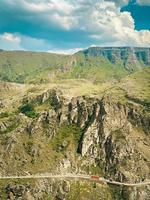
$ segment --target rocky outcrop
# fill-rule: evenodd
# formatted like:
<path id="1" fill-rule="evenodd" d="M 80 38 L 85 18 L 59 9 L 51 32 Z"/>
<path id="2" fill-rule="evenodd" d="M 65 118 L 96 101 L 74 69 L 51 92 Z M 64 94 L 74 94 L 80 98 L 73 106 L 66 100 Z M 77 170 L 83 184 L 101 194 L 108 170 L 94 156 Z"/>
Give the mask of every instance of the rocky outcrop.
<path id="1" fill-rule="evenodd" d="M 33 182 L 28 181 L 28 183 L 24 184 L 15 183 L 11 183 L 4 188 L 5 194 L 6 199 L 13 200 L 18 200 L 16 199 L 25 200 L 38 200 L 47 199 L 51 199 L 52 197 L 57 200 L 60 199 L 65 200 L 66 198 L 66 196 L 70 190 L 70 186 L 69 182 L 65 181 L 50 180 L 40 180 L 34 184 Z M 0 197 L 4 198 L 2 197 L 0 192 Z"/>
<path id="2" fill-rule="evenodd" d="M 135 64 L 140 66 L 140 62 L 144 64 L 145 65 L 150 65 L 150 48 L 139 48 L 133 47 L 135 48 L 127 47 L 92 47 L 88 49 L 83 51 L 83 53 L 86 57 L 91 56 L 103 56 L 108 59 L 111 63 L 115 64 L 116 62 L 120 60 L 124 63 L 124 67 L 128 69 L 128 66 Z"/>
<path id="3" fill-rule="evenodd" d="M 138 109 L 128 103 L 124 105 L 118 102 L 113 102 L 110 96 L 105 96 L 101 99 L 87 97 L 83 96 L 67 98 L 63 96 L 61 92 L 56 90 L 49 90 L 34 98 L 25 98 L 22 103 L 29 103 L 37 105 L 41 105 L 46 102 L 49 102 L 47 109 L 39 113 L 37 117 L 33 119 L 22 114 L 19 114 L 18 118 L 20 122 L 17 128 L 11 129 L 7 137 L 4 136 L 5 140 L 1 141 L 0 147 L 1 145 L 0 167 L 3 174 L 10 174 L 11 170 L 9 166 L 14 161 L 14 172 L 20 174 L 24 171 L 17 171 L 21 167 L 25 170 L 29 169 L 32 165 L 32 173 L 37 170 L 36 165 L 43 170 L 49 170 L 54 173 L 66 173 L 71 172 L 92 173 L 90 166 L 96 166 L 101 173 L 99 175 L 119 181 L 127 181 L 131 182 L 142 181 L 150 178 L 149 173 L 150 162 L 149 157 L 149 137 L 148 135 L 150 118 L 146 117 L 140 108 Z M 70 136 L 69 140 L 66 140 L 61 137 L 62 141 L 60 139 L 56 142 L 54 139 L 58 137 L 59 131 L 64 124 L 68 126 L 77 126 L 82 132 L 77 141 L 77 148 L 68 145 L 72 143 Z M 14 186 L 9 186 L 7 189 L 10 199 L 17 198 L 16 195 L 25 195 L 30 197 L 30 190 L 25 191 L 27 187 L 11 188 Z M 147 190 L 139 194 L 137 190 L 131 192 L 128 199 L 133 200 L 135 196 L 141 195 L 146 200 L 148 195 Z M 67 189 L 62 188 L 62 184 L 59 188 L 61 195 L 57 199 L 63 199 Z M 58 147 L 58 154 L 56 154 L 52 148 L 55 141 L 57 146 L 58 141 L 63 143 Z M 7 129 L 7 122 L 1 122 L 1 129 Z M 60 159 L 56 159 L 62 151 Z M 36 196 L 32 196 L 33 199 L 37 199 Z M 69 186 L 64 186 L 65 188 L 69 188 Z M 18 152 L 18 147 L 21 151 Z M 57 160 L 57 164 L 54 161 Z"/>
<path id="4" fill-rule="evenodd" d="M 144 132 L 149 133 L 150 131 L 150 123 L 149 116 L 146 114 L 142 112 L 141 111 L 137 106 L 131 106 L 128 110 L 128 119 L 133 125 L 137 127 L 141 127 L 144 131 Z"/>

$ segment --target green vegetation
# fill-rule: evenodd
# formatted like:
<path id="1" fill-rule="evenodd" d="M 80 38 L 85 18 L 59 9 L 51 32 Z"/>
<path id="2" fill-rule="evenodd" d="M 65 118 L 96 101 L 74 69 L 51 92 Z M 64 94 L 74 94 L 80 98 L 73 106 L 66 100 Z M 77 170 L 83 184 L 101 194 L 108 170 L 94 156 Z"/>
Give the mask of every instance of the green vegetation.
<path id="1" fill-rule="evenodd" d="M 146 67 L 148 68 L 143 68 L 143 69 L 138 71 L 134 73 L 129 76 L 125 77 L 121 82 L 120 86 L 125 90 L 127 91 L 127 92 L 126 96 L 132 101 L 134 101 L 141 104 L 145 106 L 149 106 L 150 96 L 150 67 Z"/>
<path id="2" fill-rule="evenodd" d="M 111 197 L 111 193 L 108 187 L 106 186 L 100 185 L 102 184 L 97 184 L 97 186 L 95 187 L 93 187 L 93 183 L 81 182 L 76 182 L 71 184 L 71 189 L 67 196 L 66 200 L 73 200 L 77 199 L 84 200 L 116 200 Z"/>
<path id="3" fill-rule="evenodd" d="M 119 104 L 125 105 L 127 103 L 128 99 L 126 95 L 127 94 L 126 90 L 125 90 L 119 86 L 118 85 L 120 84 L 117 84 L 112 87 L 105 90 L 105 94 L 104 95 L 109 97 L 112 102 L 121 103 Z"/>
<path id="4" fill-rule="evenodd" d="M 77 62 L 74 68 L 67 72 L 59 75 L 59 78 L 62 79 L 68 78 L 71 79 L 80 79 L 82 78 L 90 80 L 95 83 L 100 83 L 109 81 L 115 79 L 119 79 L 127 75 L 128 73 L 128 71 L 123 67 L 122 63 L 119 63 L 114 66 L 112 63 L 105 58 L 103 57 L 89 57 L 86 59 L 82 56 L 78 56 L 77 58 Z"/>
<path id="5" fill-rule="evenodd" d="M 28 52 L 18 51 L 8 52 L 4 51 L 0 53 L 0 80 L 12 82 L 23 83 L 39 83 L 39 84 L 43 83 L 52 82 L 53 80 L 68 79 L 82 79 L 82 78 L 90 80 L 95 83 L 100 83 L 115 80 L 115 79 L 119 80 L 134 71 L 138 70 L 138 67 L 133 65 L 131 62 L 129 67 L 124 67 L 124 60 L 119 59 L 114 63 L 109 60 L 106 56 L 85 56 L 82 51 L 72 56 L 61 55 L 46 53 L 42 53 Z"/>
<path id="6" fill-rule="evenodd" d="M 47 110 L 51 108 L 51 104 L 50 100 L 48 100 L 43 103 L 35 105 L 34 109 L 36 113 L 39 113 L 45 110 Z"/>
<path id="7" fill-rule="evenodd" d="M 0 199 L 2 200 L 6 200 L 7 199 L 7 195 L 5 189 L 6 188 L 0 188 Z"/>
<path id="8" fill-rule="evenodd" d="M 54 137 L 52 141 L 52 145 L 53 149 L 59 152 L 60 151 L 65 151 L 69 144 L 73 142 L 75 144 L 76 150 L 77 150 L 81 136 L 82 136 L 82 130 L 78 127 L 75 125 L 64 125 L 66 124 L 63 125 L 59 128 L 58 132 L 55 137 Z"/>
<path id="9" fill-rule="evenodd" d="M 9 113 L 7 112 L 3 112 L 1 113 L 0 114 L 0 118 L 5 118 L 9 117 Z"/>
<path id="10" fill-rule="evenodd" d="M 5 128 L 1 129 L 0 130 L 0 134 L 6 134 L 11 132 L 17 128 L 20 124 L 19 120 L 17 120 L 16 116 L 10 116 L 12 115 L 5 117 L 7 118 L 2 118 L 1 120 L 4 124 L 8 124 L 7 125 Z"/>
<path id="11" fill-rule="evenodd" d="M 91 172 L 91 174 L 98 175 L 104 174 L 103 173 L 104 169 L 104 165 L 103 167 L 99 165 L 101 164 L 97 163 L 96 165 L 90 165 L 89 168 L 89 172 Z"/>
<path id="12" fill-rule="evenodd" d="M 6 130 L 1 132 L 0 130 L 0 133 L 5 134 L 10 132 L 16 129 L 19 125 L 20 124 L 16 122 L 16 123 L 13 124 L 8 127 L 7 128 Z"/>
<path id="13" fill-rule="evenodd" d="M 109 188 L 112 196 L 112 199 L 117 200 L 127 200 L 128 199 L 126 195 L 125 197 L 123 194 L 123 188 L 119 187 L 116 187 L 112 185 L 111 187 L 111 184 Z"/>
<path id="14" fill-rule="evenodd" d="M 43 200 L 54 200 L 54 199 L 51 194 L 47 193 L 46 192 L 43 196 Z"/>
<path id="15" fill-rule="evenodd" d="M 40 53 L 28 52 L 20 51 L 16 51 L 10 52 L 4 51 L 0 53 L 0 74 L 1 80 L 20 83 L 28 82 L 32 83 L 36 82 L 37 83 L 43 83 L 52 78 L 52 75 L 51 70 L 55 71 L 66 64 L 70 58 L 68 60 L 68 56 L 56 55 L 58 54 Z"/>
<path id="16" fill-rule="evenodd" d="M 33 118 L 37 117 L 37 113 L 35 112 L 34 107 L 32 104 L 26 103 L 28 104 L 23 105 L 19 108 L 19 112 L 20 112 L 31 118 Z"/>

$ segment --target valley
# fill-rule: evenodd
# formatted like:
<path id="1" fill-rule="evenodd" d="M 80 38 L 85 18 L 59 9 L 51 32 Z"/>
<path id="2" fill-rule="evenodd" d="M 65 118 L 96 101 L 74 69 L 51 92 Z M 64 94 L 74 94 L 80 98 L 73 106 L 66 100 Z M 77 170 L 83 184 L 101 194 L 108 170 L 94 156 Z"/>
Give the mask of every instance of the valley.
<path id="1" fill-rule="evenodd" d="M 80 51 L 72 55 L 60 55 L 56 54 L 15 51 L 10 52 L 4 51 L 0 51 L 0 177 L 4 177 L 4 180 L 0 179 L 0 199 L 21 200 L 73 200 L 77 199 L 84 200 L 149 200 L 150 192 L 150 134 L 150 116 L 149 112 L 150 100 L 150 48 L 133 48 L 123 47 L 109 48 L 93 47 L 86 50 Z M 104 184 L 88 181 L 78 178 L 79 174 L 87 177 L 96 176 L 102 177 L 108 184 Z M 60 177 L 47 179 L 48 174 L 52 174 L 52 176 L 77 176 L 77 180 Z M 112 183 L 126 183 L 122 185 L 113 185 Z M 131 185 L 135 183 L 142 183 L 141 187 L 138 185 Z M 33 177 L 37 175 L 37 179 Z"/>

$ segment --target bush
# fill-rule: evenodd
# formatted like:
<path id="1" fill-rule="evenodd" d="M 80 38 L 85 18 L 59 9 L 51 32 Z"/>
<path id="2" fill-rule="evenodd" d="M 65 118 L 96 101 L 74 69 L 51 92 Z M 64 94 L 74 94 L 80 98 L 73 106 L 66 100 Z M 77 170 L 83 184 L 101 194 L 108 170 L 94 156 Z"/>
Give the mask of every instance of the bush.
<path id="1" fill-rule="evenodd" d="M 57 151 L 64 151 L 67 147 L 71 140 L 72 141 L 73 141 L 76 146 L 77 150 L 78 148 L 78 147 L 82 134 L 82 130 L 78 127 L 75 125 L 69 125 L 63 124 L 65 125 L 62 125 L 58 131 L 58 132 L 55 137 L 54 139 L 53 137 L 52 143 L 53 149 Z"/>
<path id="2" fill-rule="evenodd" d="M 37 117 L 37 113 L 36 113 L 32 104 L 27 103 L 27 104 L 24 105 L 19 108 L 19 111 L 27 116 L 31 118 L 33 118 Z"/>
<path id="3" fill-rule="evenodd" d="M 6 112 L 2 112 L 1 114 L 0 112 L 0 118 L 8 117 L 10 115 Z"/>

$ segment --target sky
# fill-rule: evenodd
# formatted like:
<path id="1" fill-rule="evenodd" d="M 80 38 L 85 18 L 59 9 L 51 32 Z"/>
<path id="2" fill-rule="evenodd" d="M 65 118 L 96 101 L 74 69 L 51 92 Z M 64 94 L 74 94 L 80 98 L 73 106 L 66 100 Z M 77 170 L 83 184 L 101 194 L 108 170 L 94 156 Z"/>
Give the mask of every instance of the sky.
<path id="1" fill-rule="evenodd" d="M 82 49 L 94 46 L 129 46 L 150 47 L 150 0 L 0 0 L 0 49 L 9 50 L 25 50 L 36 51 L 53 52 L 70 54 Z"/>

